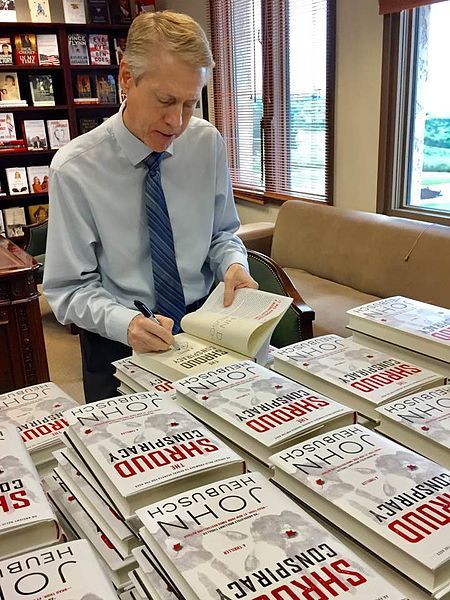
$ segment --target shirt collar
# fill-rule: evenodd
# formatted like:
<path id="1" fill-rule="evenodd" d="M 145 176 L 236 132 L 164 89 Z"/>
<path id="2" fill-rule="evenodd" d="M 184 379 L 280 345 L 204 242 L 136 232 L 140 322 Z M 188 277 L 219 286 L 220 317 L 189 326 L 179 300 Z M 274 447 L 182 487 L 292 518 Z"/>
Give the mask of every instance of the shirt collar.
<path id="1" fill-rule="evenodd" d="M 123 112 L 127 103 L 124 101 L 120 107 L 119 112 L 114 115 L 112 121 L 112 132 L 117 142 L 134 167 L 137 166 L 152 152 L 152 149 L 131 133 L 125 125 L 123 119 Z M 171 143 L 165 152 L 170 155 L 173 155 L 173 143 Z"/>

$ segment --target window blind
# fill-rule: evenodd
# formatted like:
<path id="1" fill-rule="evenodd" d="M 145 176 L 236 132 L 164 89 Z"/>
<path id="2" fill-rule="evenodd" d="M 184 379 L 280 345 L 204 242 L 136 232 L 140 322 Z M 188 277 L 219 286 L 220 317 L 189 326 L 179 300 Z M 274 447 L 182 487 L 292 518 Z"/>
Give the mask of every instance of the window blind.
<path id="1" fill-rule="evenodd" d="M 304 197 L 330 202 L 332 194 L 332 164 L 335 24 L 335 2 L 328 0 L 210 0 L 211 30 L 212 47 L 216 66 L 214 70 L 214 105 L 216 124 L 226 142 L 233 185 L 236 195 L 258 198 L 271 197 L 279 198 Z"/>
<path id="2" fill-rule="evenodd" d="M 445 1 L 443 0 L 379 0 L 379 14 L 387 14 L 397 12 L 399 12 L 403 10 L 412 9 L 430 4 Z"/>

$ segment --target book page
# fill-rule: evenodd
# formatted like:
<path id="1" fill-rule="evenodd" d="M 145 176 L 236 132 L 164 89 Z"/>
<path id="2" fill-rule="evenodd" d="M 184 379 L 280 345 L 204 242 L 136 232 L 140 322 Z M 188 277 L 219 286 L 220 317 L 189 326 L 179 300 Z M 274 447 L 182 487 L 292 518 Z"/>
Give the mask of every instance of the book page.
<path id="1" fill-rule="evenodd" d="M 203 306 L 198 310 L 183 317 L 182 326 L 185 332 L 208 341 L 251 357 L 255 357 L 259 350 L 268 339 L 279 321 L 292 302 L 292 298 L 248 288 L 236 290 L 235 297 L 232 305 L 228 307 L 223 306 L 224 283 L 220 283 L 211 294 Z"/>

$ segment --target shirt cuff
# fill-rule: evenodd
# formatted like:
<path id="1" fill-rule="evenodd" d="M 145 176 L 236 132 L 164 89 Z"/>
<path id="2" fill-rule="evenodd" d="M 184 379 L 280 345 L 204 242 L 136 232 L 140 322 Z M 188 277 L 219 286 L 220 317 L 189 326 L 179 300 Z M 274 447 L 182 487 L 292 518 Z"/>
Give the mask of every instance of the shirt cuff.
<path id="1" fill-rule="evenodd" d="M 224 280 L 224 277 L 227 270 L 232 264 L 240 264 L 244 267 L 247 272 L 249 272 L 248 262 L 246 257 L 243 253 L 236 251 L 232 251 L 226 253 L 217 271 L 217 278 L 222 281 Z"/>
<path id="2" fill-rule="evenodd" d="M 107 327 L 108 333 L 108 338 L 118 341 L 128 346 L 128 328 L 132 319 L 140 313 L 138 311 L 124 307 L 115 307 L 108 316 L 108 323 Z"/>

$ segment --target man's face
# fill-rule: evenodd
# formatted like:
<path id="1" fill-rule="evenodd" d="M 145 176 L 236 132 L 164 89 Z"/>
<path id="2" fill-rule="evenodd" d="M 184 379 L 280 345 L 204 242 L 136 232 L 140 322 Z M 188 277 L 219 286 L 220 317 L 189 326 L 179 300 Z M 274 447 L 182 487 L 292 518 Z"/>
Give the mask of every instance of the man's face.
<path id="1" fill-rule="evenodd" d="M 6 45 L 2 45 L 2 52 L 3 54 L 8 55 L 9 53 L 9 47 Z"/>
<path id="2" fill-rule="evenodd" d="M 201 91 L 206 81 L 207 69 L 193 67 L 176 57 L 167 53 L 161 59 L 151 72 L 145 74 L 136 84 L 124 60 L 120 64 L 120 76 L 121 86 L 127 94 L 126 108 L 123 114 L 124 123 L 131 132 L 153 150 L 159 152 L 165 151 L 171 143 L 184 132 L 193 113 L 194 108 L 201 95 Z"/>

